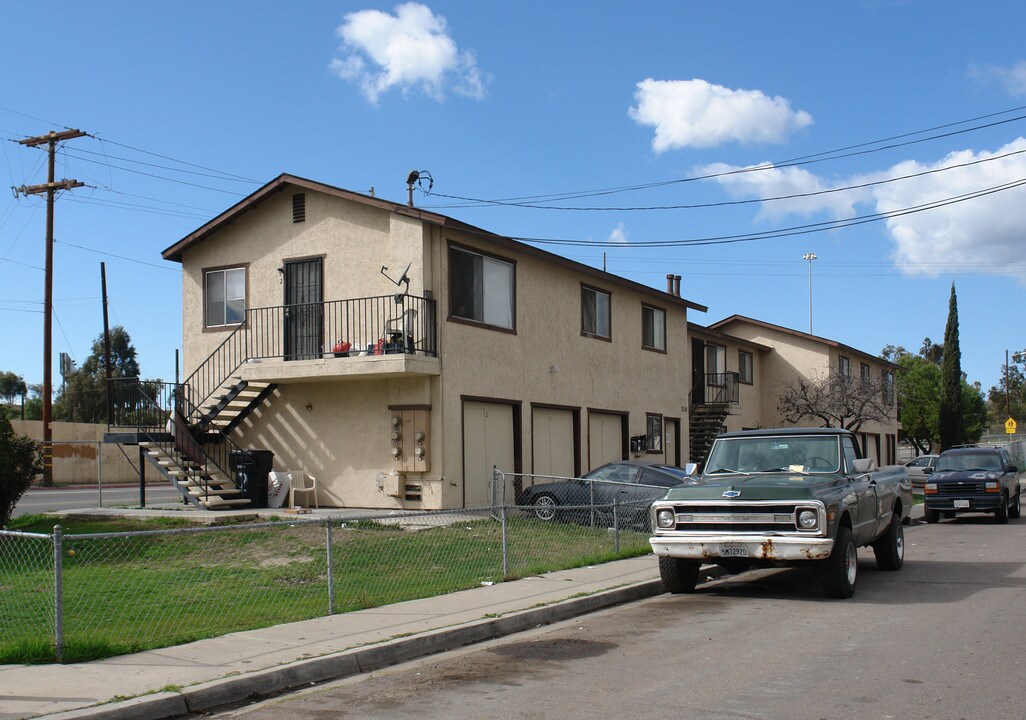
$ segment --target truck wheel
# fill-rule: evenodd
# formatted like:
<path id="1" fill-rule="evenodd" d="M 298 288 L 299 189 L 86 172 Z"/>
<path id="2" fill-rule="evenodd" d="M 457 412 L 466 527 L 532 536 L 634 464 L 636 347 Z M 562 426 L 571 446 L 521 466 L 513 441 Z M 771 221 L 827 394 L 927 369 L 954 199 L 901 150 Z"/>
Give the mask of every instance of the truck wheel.
<path id="1" fill-rule="evenodd" d="M 900 570 L 903 564 L 904 552 L 904 545 L 903 528 L 897 514 L 893 514 L 888 529 L 872 546 L 879 570 L 892 571 Z"/>
<path id="2" fill-rule="evenodd" d="M 853 540 L 851 530 L 842 526 L 838 530 L 833 549 L 829 558 L 825 560 L 820 568 L 824 595 L 829 598 L 843 599 L 852 597 L 855 591 L 857 576 L 857 550 Z"/>
<path id="3" fill-rule="evenodd" d="M 1003 494 L 1000 508 L 995 511 L 995 517 L 998 524 L 1007 524 L 1009 519 L 1010 512 L 1009 511 L 1009 504 L 1008 497 Z"/>
<path id="4" fill-rule="evenodd" d="M 666 591 L 676 594 L 694 592 L 697 583 L 700 566 L 700 562 L 696 560 L 663 556 L 659 556 L 659 567 L 662 584 Z"/>
<path id="5" fill-rule="evenodd" d="M 1008 516 L 1012 519 L 1019 519 L 1021 516 L 1020 500 L 1021 490 L 1016 493 L 1013 500 L 1008 509 Z"/>
<path id="6" fill-rule="evenodd" d="M 929 524 L 934 524 L 940 521 L 940 512 L 929 508 L 924 508 L 924 515 L 925 521 Z"/>

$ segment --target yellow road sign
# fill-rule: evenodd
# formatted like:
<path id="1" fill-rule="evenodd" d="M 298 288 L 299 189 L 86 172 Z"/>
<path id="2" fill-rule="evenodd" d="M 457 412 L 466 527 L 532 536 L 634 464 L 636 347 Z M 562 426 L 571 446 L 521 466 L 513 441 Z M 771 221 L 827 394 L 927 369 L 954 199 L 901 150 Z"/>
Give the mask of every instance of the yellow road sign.
<path id="1" fill-rule="evenodd" d="M 1015 434 L 1017 429 L 1017 423 L 1013 418 L 1009 417 L 1005 423 L 1005 430 L 1006 434 Z"/>

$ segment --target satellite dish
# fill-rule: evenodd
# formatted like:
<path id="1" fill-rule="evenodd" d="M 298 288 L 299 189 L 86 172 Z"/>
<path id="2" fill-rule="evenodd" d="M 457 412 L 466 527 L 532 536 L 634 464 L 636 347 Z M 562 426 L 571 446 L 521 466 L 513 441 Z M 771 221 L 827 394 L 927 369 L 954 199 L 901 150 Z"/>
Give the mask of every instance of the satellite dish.
<path id="1" fill-rule="evenodd" d="M 406 283 L 408 289 L 409 284 L 410 280 L 408 276 L 408 271 L 412 265 L 412 261 L 411 261 L 401 275 L 399 279 L 396 283 L 397 286 L 403 284 L 401 283 Z"/>

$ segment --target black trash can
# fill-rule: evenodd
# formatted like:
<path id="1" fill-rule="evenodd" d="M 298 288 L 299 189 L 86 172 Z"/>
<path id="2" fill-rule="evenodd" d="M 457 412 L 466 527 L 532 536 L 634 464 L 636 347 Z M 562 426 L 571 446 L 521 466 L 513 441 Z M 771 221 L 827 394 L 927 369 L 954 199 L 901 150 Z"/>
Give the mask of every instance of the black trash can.
<path id="1" fill-rule="evenodd" d="M 249 507 L 258 508 L 266 508 L 268 493 L 268 476 L 273 468 L 273 452 L 266 450 L 240 449 L 230 453 L 229 464 L 235 476 L 236 485 L 242 492 L 242 496 L 250 500 Z"/>

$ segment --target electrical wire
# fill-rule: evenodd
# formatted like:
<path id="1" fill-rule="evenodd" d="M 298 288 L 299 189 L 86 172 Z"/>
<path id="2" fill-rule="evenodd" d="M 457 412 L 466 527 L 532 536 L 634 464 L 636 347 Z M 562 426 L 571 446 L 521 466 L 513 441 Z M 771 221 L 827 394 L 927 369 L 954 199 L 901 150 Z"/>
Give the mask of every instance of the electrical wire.
<path id="1" fill-rule="evenodd" d="M 55 243 L 61 244 L 81 250 L 134 263 L 179 273 L 182 272 L 180 268 L 171 266 L 160 265 L 120 255 L 83 246 L 68 242 L 55 239 Z"/>

